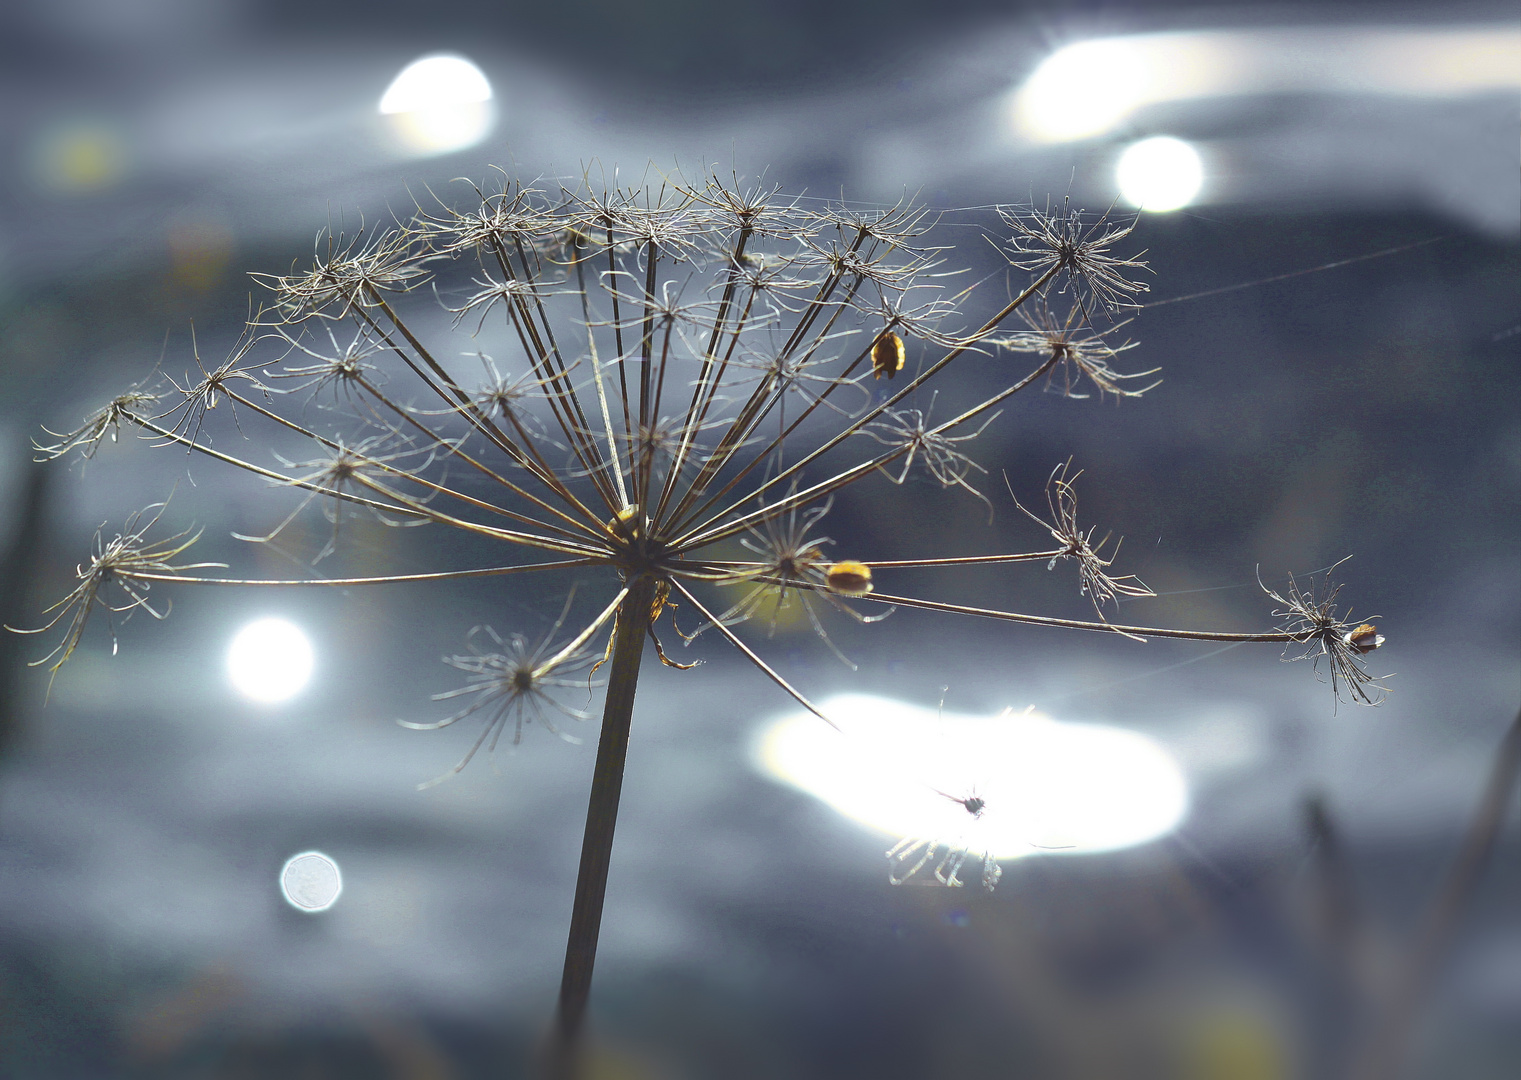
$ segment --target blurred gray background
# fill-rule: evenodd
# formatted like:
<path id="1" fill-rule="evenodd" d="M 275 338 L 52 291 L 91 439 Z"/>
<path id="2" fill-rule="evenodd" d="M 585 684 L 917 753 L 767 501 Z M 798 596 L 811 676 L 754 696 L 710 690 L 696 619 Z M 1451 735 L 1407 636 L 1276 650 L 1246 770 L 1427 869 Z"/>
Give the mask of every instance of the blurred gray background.
<path id="1" fill-rule="evenodd" d="M 1155 271 L 1127 368 L 1163 367 L 1164 384 L 1137 401 L 1020 398 L 975 446 L 990 491 L 1037 492 L 1054 464 L 1075 457 L 1088 518 L 1127 536 L 1123 563 L 1163 595 L 1125 607 L 1134 621 L 1256 629 L 1270 608 L 1255 584 L 1337 562 L 1356 611 L 1381 615 L 1394 694 L 1377 710 L 1332 706 L 1329 690 L 1272 650 L 1103 640 L 900 612 L 876 627 L 829 626 L 861 668 L 851 673 L 805 636 L 777 635 L 767 655 L 814 698 L 858 690 L 973 714 L 1033 703 L 1059 720 L 1116 724 L 1153 735 L 1185 768 L 1192 809 L 1178 832 L 1113 855 L 1041 855 L 1009 863 L 996 893 L 888 886 L 881 837 L 755 769 L 749 743 L 790 702 L 713 641 L 700 670 L 644 671 L 593 1001 L 597 1075 L 612 1077 L 1338 1077 L 1471 818 L 1501 734 L 1521 700 L 1521 266 L 1521 92 L 1513 5 L 949 3 L 711 5 L 301 3 L 222 0 L 15 0 L 0 15 L 0 495 L 6 506 L 5 622 L 30 627 L 64 590 L 95 529 L 175 490 L 173 517 L 206 527 L 201 554 L 264 574 L 290 569 L 227 536 L 270 529 L 290 510 L 289 494 L 229 480 L 210 464 L 123 440 L 90 462 L 31 467 L 28 440 L 78 420 L 133 381 L 189 366 L 192 322 L 204 356 L 224 356 L 248 311 L 248 271 L 285 272 L 329 221 L 384 218 L 495 164 L 524 179 L 704 166 L 869 205 L 911 195 L 993 229 L 992 203 L 1116 202 L 1115 160 L 1136 139 L 1168 134 L 1199 147 L 1206 180 L 1194 205 L 1142 217 L 1134 238 Z M 423 793 L 414 788 L 459 760 L 466 734 L 403 732 L 393 720 L 439 715 L 428 695 L 456 684 L 439 660 L 481 621 L 538 636 L 550 627 L 570 581 L 292 596 L 181 589 L 170 620 L 120 625 L 120 655 L 97 626 L 45 700 L 38 638 L 0 641 L 0 1075 L 20 1077 L 521 1076 L 555 997 L 593 752 L 530 730 L 522 746 Z M 1521 1069 L 1521 838 L 1514 806 L 1411 1040 L 1409 1076 L 1502 1078 Z M 1135 100 L 1098 132 L 1038 139 L 1013 122 L 1012 95 L 1059 48 L 1091 39 L 1225 33 L 1294 62 L 1233 70 L 1194 92 L 1140 94 L 1124 71 L 1077 69 L 1071 99 Z M 1003 501 L 991 529 L 981 504 L 930 485 L 881 482 L 837 499 L 828 534 L 860 550 L 955 554 L 1038 540 Z M 494 120 L 475 145 L 426 155 L 399 142 L 376 103 L 404 65 L 441 50 L 469 57 L 492 83 Z M 225 682 L 221 657 L 238 626 L 277 613 L 306 626 L 319 657 L 312 688 L 278 708 L 242 703 Z M 941 598 L 1082 616 L 1070 577 L 1031 567 L 936 581 Z M 283 860 L 316 847 L 341 863 L 345 894 L 322 916 L 292 911 L 275 884 Z M 438 532 L 359 526 L 345 570 L 433 568 Z M 980 278 L 1001 264 L 980 239 L 954 255 Z"/>

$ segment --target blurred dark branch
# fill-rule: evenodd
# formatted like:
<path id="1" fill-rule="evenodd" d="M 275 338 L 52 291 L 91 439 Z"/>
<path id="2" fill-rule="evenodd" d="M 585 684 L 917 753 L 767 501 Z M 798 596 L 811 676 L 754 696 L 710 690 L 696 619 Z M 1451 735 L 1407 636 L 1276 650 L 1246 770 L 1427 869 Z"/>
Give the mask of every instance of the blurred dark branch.
<path id="1" fill-rule="evenodd" d="M 1350 953 L 1352 943 L 1360 930 L 1361 916 L 1343 844 L 1323 797 L 1312 794 L 1303 803 L 1304 825 L 1310 841 L 1314 868 L 1316 916 L 1318 927 L 1335 951 L 1343 969 L 1350 972 L 1355 965 Z"/>
<path id="2" fill-rule="evenodd" d="M 12 508 L 16 522 L 10 543 L 0 560 L 0 624 L 27 626 L 35 614 L 29 602 L 42 555 L 49 484 L 47 469 L 34 465 L 26 470 L 24 487 Z M 22 652 L 29 640 L 16 634 L 0 632 L 0 758 L 4 757 L 19 734 L 20 718 L 19 693 L 25 664 Z"/>
<path id="3" fill-rule="evenodd" d="M 1357 1049 L 1353 1040 L 1366 1014 L 1365 1005 L 1376 985 L 1376 969 L 1369 955 L 1369 929 L 1366 911 L 1359 900 L 1348 854 L 1339 828 L 1323 795 L 1311 793 L 1301 804 L 1304 831 L 1310 847 L 1312 926 L 1321 964 L 1321 981 L 1316 993 L 1304 1003 L 1306 1028 L 1314 1034 L 1316 1050 L 1310 1076 L 1325 1078 L 1345 1076 L 1349 1053 Z"/>
<path id="4" fill-rule="evenodd" d="M 1397 1075 L 1406 1051 L 1410 1029 L 1430 987 L 1439 971 L 1498 838 L 1521 768 L 1521 711 L 1517 714 L 1496 751 L 1488 784 L 1455 860 L 1422 919 L 1412 951 L 1389 996 L 1380 1020 L 1374 1024 L 1350 1074 L 1357 1080 L 1386 1080 Z"/>

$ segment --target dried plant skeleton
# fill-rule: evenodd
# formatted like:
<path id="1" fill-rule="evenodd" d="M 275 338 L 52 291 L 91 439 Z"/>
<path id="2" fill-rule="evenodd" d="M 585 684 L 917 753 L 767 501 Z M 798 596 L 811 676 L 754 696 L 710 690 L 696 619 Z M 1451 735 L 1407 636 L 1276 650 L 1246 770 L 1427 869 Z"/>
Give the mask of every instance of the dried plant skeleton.
<path id="1" fill-rule="evenodd" d="M 298 490 L 263 542 L 320 503 L 331 526 L 319 558 L 342 546 L 343 513 L 362 508 L 390 524 L 435 524 L 502 546 L 503 555 L 473 569 L 298 582 L 218 578 L 176 561 L 195 536 L 147 540 L 157 509 L 98 549 L 46 628 L 64 624 L 64 640 L 43 660 L 57 666 L 77 649 L 90 611 L 147 609 L 150 586 L 198 584 L 346 585 L 606 568 L 600 615 L 559 645 L 561 622 L 538 643 L 478 626 L 469 653 L 447 659 L 469 679 L 445 699 L 467 698 L 463 708 L 425 728 L 481 721 L 466 759 L 528 721 L 578 720 L 585 714 L 552 696 L 605 650 L 610 663 L 592 811 L 607 827 L 587 844 L 610 846 L 616 789 L 643 643 L 677 603 L 690 630 L 725 639 L 809 711 L 820 711 L 747 642 L 746 620 L 771 620 L 792 601 L 831 651 L 825 621 L 842 613 L 864 624 L 904 606 L 1102 633 L 1301 645 L 1329 659 L 1333 688 L 1370 702 L 1362 657 L 1383 639 L 1364 627 L 1344 626 L 1291 585 L 1279 628 L 1251 634 L 1117 625 L 1104 616 L 1107 601 L 1149 593 L 1134 576 L 1112 575 L 1093 528 L 1080 529 L 1068 466 L 1053 473 L 1047 495 L 1055 549 L 939 559 L 927 553 L 834 552 L 817 533 L 836 492 L 878 476 L 904 483 L 917 463 L 939 484 L 993 505 L 976 483 L 986 469 L 968 451 L 1018 391 L 1058 381 L 1069 395 L 1085 379 L 1104 394 L 1133 396 L 1107 338 L 1141 290 L 1141 263 L 1122 250 L 1132 225 L 1075 210 L 1003 209 L 997 240 L 1022 288 L 997 309 L 960 327 L 982 294 L 951 289 L 946 249 L 930 242 L 934 216 L 911 204 L 869 210 L 793 198 L 709 176 L 699 183 L 660 177 L 649 183 L 547 190 L 503 180 L 457 209 L 441 204 L 387 227 L 321 233 L 310 269 L 258 278 L 269 298 L 228 360 L 153 389 L 137 386 L 38 450 L 43 457 L 93 453 L 123 427 Z M 1073 563 L 1099 618 L 1084 621 L 893 594 L 893 570 L 1023 562 Z M 1031 353 L 1023 371 L 974 406 L 932 422 L 932 392 L 953 365 Z M 560 1022 L 569 1040 L 579 1023 L 601 901 L 576 906 Z M 306 442 L 311 452 L 286 459 L 210 435 L 210 417 L 232 412 L 244 437 Z M 967 849 L 940 856 L 922 844 L 896 852 L 897 877 L 926 866 L 953 884 Z"/>

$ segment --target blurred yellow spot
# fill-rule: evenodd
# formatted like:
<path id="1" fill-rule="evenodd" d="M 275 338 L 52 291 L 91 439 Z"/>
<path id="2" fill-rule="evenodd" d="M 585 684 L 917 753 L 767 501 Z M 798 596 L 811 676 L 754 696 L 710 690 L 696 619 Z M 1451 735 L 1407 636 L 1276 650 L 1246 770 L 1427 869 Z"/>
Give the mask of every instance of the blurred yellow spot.
<path id="1" fill-rule="evenodd" d="M 804 609 L 794 590 L 789 589 L 784 596 L 780 588 L 773 585 L 757 585 L 752 587 L 751 595 L 756 599 L 751 620 L 765 626 L 768 632 L 780 631 L 785 632 L 808 629 Z"/>
<path id="2" fill-rule="evenodd" d="M 37 179 L 44 188 L 68 194 L 80 194 L 109 187 L 121 178 L 125 170 L 126 160 L 125 148 L 116 132 L 102 124 L 81 123 L 62 126 L 44 134 L 36 149 L 34 167 Z"/>
<path id="3" fill-rule="evenodd" d="M 1210 1014 L 1195 1030 L 1187 1048 L 1185 1076 L 1188 1080 L 1283 1080 L 1289 1075 L 1282 1040 L 1263 1017 L 1244 1011 L 1232 1010 Z"/>
<path id="4" fill-rule="evenodd" d="M 187 290 L 205 291 L 217 284 L 225 274 L 233 252 L 233 234 L 226 222 L 214 217 L 189 217 L 170 222 L 167 232 L 172 276 L 176 284 Z"/>

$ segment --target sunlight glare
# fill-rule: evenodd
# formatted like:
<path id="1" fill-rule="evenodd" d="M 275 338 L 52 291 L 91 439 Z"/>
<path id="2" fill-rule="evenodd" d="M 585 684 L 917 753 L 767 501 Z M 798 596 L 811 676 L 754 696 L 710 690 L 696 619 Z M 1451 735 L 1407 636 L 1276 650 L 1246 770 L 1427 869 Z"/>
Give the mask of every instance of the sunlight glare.
<path id="1" fill-rule="evenodd" d="M 314 654 L 308 638 L 297 626 L 281 618 L 270 617 L 256 620 L 243 627 L 233 638 L 227 654 L 227 671 L 232 684 L 244 696 L 258 702 L 269 704 L 285 701 L 300 692 L 308 683 L 314 667 Z"/>
<path id="2" fill-rule="evenodd" d="M 1117 162 L 1116 179 L 1121 195 L 1132 205 L 1149 212 L 1167 212 L 1179 209 L 1194 201 L 1203 183 L 1203 166 L 1198 152 L 1188 143 L 1172 137 L 1160 136 L 1141 140 L 1127 147 Z"/>
<path id="3" fill-rule="evenodd" d="M 1111 726 L 1061 723 L 1034 711 L 990 717 L 959 715 L 860 694 L 833 698 L 820 707 L 844 732 L 835 732 L 816 717 L 800 712 L 763 728 L 753 746 L 753 757 L 762 773 L 812 794 L 849 818 L 891 837 L 947 836 L 966 831 L 968 812 L 955 800 L 975 795 L 986 801 L 985 813 L 977 822 L 977 839 L 997 860 L 1008 860 L 1045 850 L 1073 853 L 1110 851 L 1138 845 L 1168 834 L 1182 820 L 1187 807 L 1187 787 L 1179 766 L 1161 746 L 1143 734 Z"/>
<path id="4" fill-rule="evenodd" d="M 1514 25 L 1497 23 L 1450 27 L 1320 26 L 1151 33 L 1076 41 L 1058 49 L 1041 62 L 1008 99 L 1013 129 L 1031 142 L 1050 143 L 1092 138 L 1113 132 L 1138 110 L 1163 103 L 1240 95 L 1325 93 L 1450 98 L 1482 93 L 1511 92 L 1521 86 L 1521 32 Z"/>
<path id="5" fill-rule="evenodd" d="M 1146 98 L 1151 73 L 1145 52 L 1124 37 L 1076 42 L 1057 50 L 1043 61 L 1017 91 L 1013 101 L 1016 127 L 1029 138 L 1039 142 L 1056 142 L 1086 138 L 1107 132 Z"/>
<path id="6" fill-rule="evenodd" d="M 292 907 L 307 913 L 321 913 L 332 907 L 341 894 L 343 886 L 339 867 L 332 858 L 319 851 L 307 851 L 291 857 L 282 868 L 279 879 L 282 895 Z"/>
<path id="7" fill-rule="evenodd" d="M 492 129 L 495 119 L 492 87 L 481 69 L 466 58 L 451 54 L 436 54 L 417 59 L 400 72 L 385 91 L 378 106 L 400 148 L 417 155 L 430 155 L 465 149 L 480 142 Z"/>

